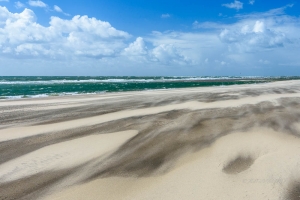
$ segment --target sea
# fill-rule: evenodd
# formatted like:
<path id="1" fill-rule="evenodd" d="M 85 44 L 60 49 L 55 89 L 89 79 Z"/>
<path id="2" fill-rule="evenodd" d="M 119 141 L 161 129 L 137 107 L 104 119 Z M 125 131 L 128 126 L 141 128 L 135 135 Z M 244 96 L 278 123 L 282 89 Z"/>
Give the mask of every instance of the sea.
<path id="1" fill-rule="evenodd" d="M 86 94 L 97 94 L 114 92 L 137 91 L 180 88 L 201 87 L 220 87 L 230 85 L 255 84 L 276 81 L 300 79 L 300 77 L 269 77 L 247 76 L 188 76 L 190 77 L 182 76 L 146 76 L 148 77 L 136 76 L 0 76 L 0 99 L 38 98 L 53 96 L 75 95 Z"/>

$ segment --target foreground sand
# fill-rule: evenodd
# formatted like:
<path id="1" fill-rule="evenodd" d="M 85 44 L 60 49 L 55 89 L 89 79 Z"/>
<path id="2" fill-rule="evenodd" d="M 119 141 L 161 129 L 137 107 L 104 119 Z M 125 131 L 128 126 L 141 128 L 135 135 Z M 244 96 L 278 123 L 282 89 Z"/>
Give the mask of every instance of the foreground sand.
<path id="1" fill-rule="evenodd" d="M 283 81 L 265 84 L 237 86 L 132 92 L 98 95 L 70 96 L 35 99 L 9 100 L 0 100 L 0 199 L 129 199 L 206 199 L 300 199 L 300 81 Z"/>

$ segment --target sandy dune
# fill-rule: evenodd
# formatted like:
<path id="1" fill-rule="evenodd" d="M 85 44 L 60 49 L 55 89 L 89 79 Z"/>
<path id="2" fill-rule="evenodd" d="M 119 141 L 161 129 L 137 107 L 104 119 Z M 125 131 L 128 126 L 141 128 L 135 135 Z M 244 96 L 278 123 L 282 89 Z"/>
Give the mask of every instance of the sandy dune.
<path id="1" fill-rule="evenodd" d="M 155 199 L 300 199 L 300 81 L 282 81 L 265 84 L 219 87 L 148 91 L 44 98 L 38 99 L 6 100 L 0 101 L 0 199 Z"/>

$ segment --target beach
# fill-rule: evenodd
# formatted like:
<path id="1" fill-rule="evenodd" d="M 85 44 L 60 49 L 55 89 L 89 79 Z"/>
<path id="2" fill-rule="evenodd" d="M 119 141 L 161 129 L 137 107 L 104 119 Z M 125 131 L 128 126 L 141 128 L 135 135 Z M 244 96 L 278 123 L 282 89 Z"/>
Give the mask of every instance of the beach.
<path id="1" fill-rule="evenodd" d="M 280 199 L 291 200 L 300 199 L 300 80 L 291 80 L 266 83 L 223 86 L 122 92 L 100 94 L 91 94 L 68 96 L 53 96 L 42 98 L 29 98 L 9 100 L 0 100 L 0 199 L 33 199 L 52 200 L 75 199 L 162 199 L 166 200 L 177 199 Z"/>

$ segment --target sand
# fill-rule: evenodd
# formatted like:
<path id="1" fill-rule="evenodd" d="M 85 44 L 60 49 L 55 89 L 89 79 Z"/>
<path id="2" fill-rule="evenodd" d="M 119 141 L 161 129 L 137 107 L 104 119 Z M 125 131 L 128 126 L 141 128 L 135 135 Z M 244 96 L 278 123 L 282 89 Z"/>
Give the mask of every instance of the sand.
<path id="1" fill-rule="evenodd" d="M 71 199 L 221 199 L 300 199 L 300 81 L 282 81 L 250 85 L 162 90 L 103 94 L 99 95 L 84 95 L 0 101 L 0 199 L 42 199 L 46 200 Z"/>

